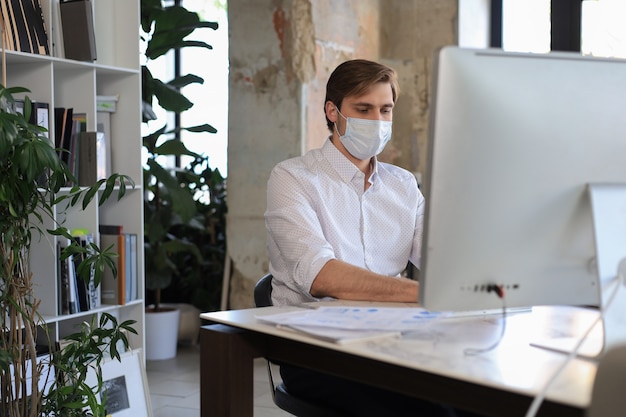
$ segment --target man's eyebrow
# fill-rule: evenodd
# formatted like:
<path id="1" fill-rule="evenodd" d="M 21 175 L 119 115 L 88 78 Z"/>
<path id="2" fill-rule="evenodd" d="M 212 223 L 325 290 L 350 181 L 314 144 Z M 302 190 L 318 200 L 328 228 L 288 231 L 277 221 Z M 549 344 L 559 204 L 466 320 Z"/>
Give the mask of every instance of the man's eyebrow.
<path id="1" fill-rule="evenodd" d="M 357 107 L 362 107 L 371 108 L 376 107 L 372 104 L 367 102 L 355 102 L 357 103 L 352 103 L 352 106 Z M 389 108 L 393 108 L 395 104 L 391 103 L 387 103 L 382 106 L 382 107 Z"/>

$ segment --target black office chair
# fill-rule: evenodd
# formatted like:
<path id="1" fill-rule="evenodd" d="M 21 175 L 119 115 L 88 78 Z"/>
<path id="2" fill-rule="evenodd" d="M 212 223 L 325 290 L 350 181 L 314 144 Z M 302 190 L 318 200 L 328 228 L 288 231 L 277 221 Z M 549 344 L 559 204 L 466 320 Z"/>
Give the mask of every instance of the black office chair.
<path id="1" fill-rule="evenodd" d="M 626 398 L 623 394 L 623 388 L 626 383 L 626 345 L 619 345 L 609 349 L 600 359 L 599 361 L 592 391 L 591 403 L 587 411 L 586 417 L 619 417 L 624 416 L 626 405 Z"/>
<path id="2" fill-rule="evenodd" d="M 337 411 L 325 408 L 321 406 L 297 397 L 289 393 L 286 387 L 282 382 L 275 384 L 272 374 L 271 364 L 269 360 L 267 362 L 267 368 L 273 400 L 276 405 L 283 410 L 297 417 L 346 417 Z M 263 307 L 272 306 L 271 293 L 272 295 L 272 276 L 269 272 L 261 278 L 256 284 L 254 290 L 254 299 L 256 307 Z"/>

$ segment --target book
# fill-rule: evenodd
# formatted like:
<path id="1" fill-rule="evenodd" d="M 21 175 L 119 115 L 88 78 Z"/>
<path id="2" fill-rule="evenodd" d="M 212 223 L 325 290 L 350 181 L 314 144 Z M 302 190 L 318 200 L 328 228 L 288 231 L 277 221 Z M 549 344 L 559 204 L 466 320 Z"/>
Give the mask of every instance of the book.
<path id="1" fill-rule="evenodd" d="M 100 233 L 100 247 L 102 251 L 111 246 L 111 251 L 117 254 L 116 264 L 117 274 L 116 278 L 110 268 L 105 268 L 102 275 L 101 288 L 101 299 L 103 304 L 117 304 L 122 305 L 126 304 L 126 246 L 124 234 L 106 234 Z"/>
<path id="2" fill-rule="evenodd" d="M 59 250 L 58 254 L 59 258 L 59 264 L 60 284 L 59 288 L 62 292 L 61 297 L 61 314 L 73 314 L 79 312 L 78 297 L 78 292 L 74 256 L 71 255 L 64 259 L 61 259 L 61 253 L 71 242 L 67 239 L 61 238 L 59 241 Z"/>
<path id="3" fill-rule="evenodd" d="M 61 315 L 65 315 L 70 314 L 69 303 L 70 298 L 69 287 L 69 278 L 67 268 L 67 263 L 63 260 L 61 260 L 60 254 L 62 249 L 61 242 L 57 241 L 57 259 L 58 263 L 57 268 L 57 282 L 58 314 Z"/>
<path id="4" fill-rule="evenodd" d="M 88 311 L 100 307 L 100 287 L 95 285 L 95 270 L 93 266 L 89 270 L 89 276 L 87 280 L 77 275 L 77 284 L 79 299 L 79 305 L 80 311 Z M 82 246 L 86 248 L 90 251 L 89 246 L 90 244 L 95 243 L 94 234 L 84 229 L 73 229 L 72 234 L 77 242 Z M 77 272 L 80 264 L 85 258 L 83 255 L 82 257 L 74 256 L 74 262 Z"/>
<path id="5" fill-rule="evenodd" d="M 125 250 L 126 260 L 125 264 L 126 270 L 125 278 L 126 276 L 125 285 L 126 283 L 125 290 L 125 302 L 131 301 L 132 283 L 132 263 L 130 258 L 131 256 L 131 247 L 132 245 L 131 234 L 124 234 L 125 244 Z"/>
<path id="6" fill-rule="evenodd" d="M 111 175 L 111 148 L 110 144 L 112 143 L 111 128 L 111 113 L 104 111 L 97 111 L 97 131 L 103 134 L 99 139 L 100 152 L 98 153 L 99 177 L 104 178 Z"/>
<path id="7" fill-rule="evenodd" d="M 72 135 L 87 131 L 87 117 L 86 113 L 72 111 Z"/>
<path id="8" fill-rule="evenodd" d="M 138 285 L 138 272 L 137 249 L 137 234 L 131 233 L 125 233 L 126 243 L 126 295 L 126 301 L 128 302 L 138 298 L 138 293 L 137 289 Z"/>
<path id="9" fill-rule="evenodd" d="M 83 259 L 82 257 L 78 256 L 73 256 L 77 293 L 77 312 L 84 312 L 89 310 L 89 304 L 87 284 L 78 274 L 78 268 Z"/>
<path id="10" fill-rule="evenodd" d="M 75 265 L 75 258 L 73 254 L 67 258 L 68 268 L 69 273 L 68 275 L 70 294 L 70 304 L 69 306 L 70 314 L 72 314 L 80 312 L 78 281 Z"/>
<path id="11" fill-rule="evenodd" d="M 73 108 L 55 107 L 54 111 L 55 129 L 55 146 L 59 153 L 60 159 L 70 167 L 69 161 L 70 161 L 71 144 L 73 113 Z"/>
<path id="12" fill-rule="evenodd" d="M 65 110 L 67 109 L 60 107 L 55 107 L 54 110 L 54 139 L 55 137 L 54 144 L 58 152 L 62 148 L 63 142 L 63 134 L 65 123 L 65 116 L 66 118 Z"/>
<path id="13" fill-rule="evenodd" d="M 87 127 L 87 118 L 86 114 L 73 111 L 71 117 L 71 126 L 68 161 L 68 166 L 73 174 L 78 179 L 80 167 L 80 144 L 81 146 L 80 137 L 81 133 L 86 131 Z M 90 183 L 85 185 L 91 185 Z"/>
<path id="14" fill-rule="evenodd" d="M 78 144 L 78 177 L 79 185 L 88 186 L 93 185 L 95 182 L 108 176 L 107 165 L 107 157 L 106 153 L 107 145 L 104 139 L 104 134 L 101 132 L 93 132 L 79 132 L 77 140 Z"/>
<path id="15" fill-rule="evenodd" d="M 88 289 L 89 309 L 92 310 L 101 307 L 101 287 L 96 285 L 95 280 L 95 270 L 93 266 L 90 271 L 90 278 L 89 283 L 87 289 Z M 88 245 L 95 242 L 95 237 L 93 233 L 88 233 L 85 237 L 86 244 Z"/>
<path id="16" fill-rule="evenodd" d="M 129 258 L 131 263 L 131 295 L 130 300 L 137 300 L 139 297 L 138 289 L 139 283 L 139 275 L 138 252 L 138 234 L 130 234 L 131 238 L 131 249 Z"/>
<path id="17" fill-rule="evenodd" d="M 102 234 L 106 234 L 113 235 L 122 234 L 123 232 L 123 226 L 121 225 L 99 224 L 99 233 Z"/>
<path id="18" fill-rule="evenodd" d="M 50 33 L 52 54 L 54 57 L 63 58 L 65 57 L 63 39 L 62 26 L 60 12 L 60 0 L 57 0 L 50 3 L 51 7 L 52 23 Z"/>
<path id="19" fill-rule="evenodd" d="M 60 10 L 65 58 L 83 61 L 96 61 L 96 49 L 93 14 L 93 8 L 91 0 L 67 0 L 60 3 Z"/>

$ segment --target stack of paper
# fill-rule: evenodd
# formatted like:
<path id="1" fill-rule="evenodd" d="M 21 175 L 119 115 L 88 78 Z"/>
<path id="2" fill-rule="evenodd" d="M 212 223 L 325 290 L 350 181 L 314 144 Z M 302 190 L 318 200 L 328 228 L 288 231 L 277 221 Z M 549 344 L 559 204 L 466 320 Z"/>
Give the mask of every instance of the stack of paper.
<path id="1" fill-rule="evenodd" d="M 355 307 L 322 307 L 315 309 L 306 309 L 270 315 L 261 315 L 256 317 L 259 321 L 276 325 L 281 328 L 285 328 L 299 331 L 319 338 L 337 343 L 347 343 L 367 340 L 376 338 L 400 336 L 402 332 L 412 330 L 430 319 L 441 317 L 443 313 L 433 313 L 421 308 Z"/>

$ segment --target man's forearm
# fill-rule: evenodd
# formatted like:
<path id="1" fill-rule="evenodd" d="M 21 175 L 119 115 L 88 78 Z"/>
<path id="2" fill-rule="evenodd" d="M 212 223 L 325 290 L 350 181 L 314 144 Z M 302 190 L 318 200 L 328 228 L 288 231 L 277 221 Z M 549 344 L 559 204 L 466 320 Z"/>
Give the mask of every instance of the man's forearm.
<path id="1" fill-rule="evenodd" d="M 391 302 L 418 302 L 418 282 L 409 279 L 383 276 L 338 260 L 331 260 L 322 268 L 311 286 L 311 294 L 315 297 L 331 297 L 348 300 L 382 301 Z"/>

